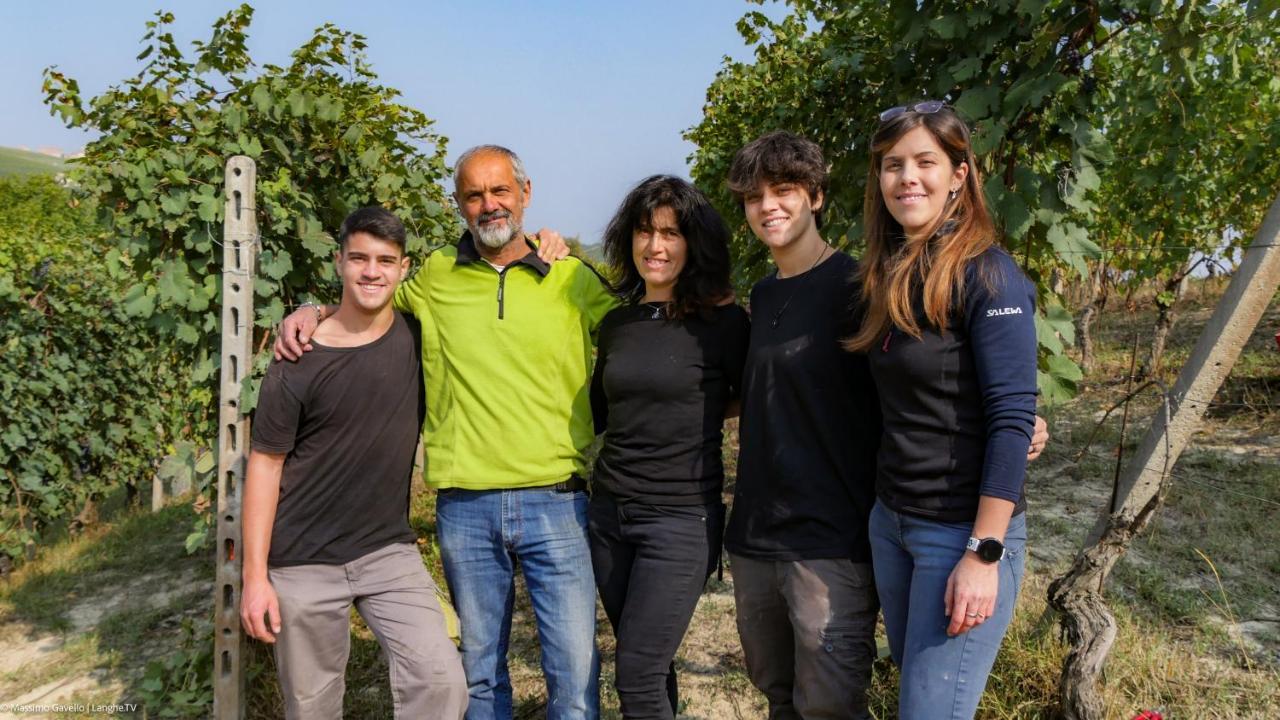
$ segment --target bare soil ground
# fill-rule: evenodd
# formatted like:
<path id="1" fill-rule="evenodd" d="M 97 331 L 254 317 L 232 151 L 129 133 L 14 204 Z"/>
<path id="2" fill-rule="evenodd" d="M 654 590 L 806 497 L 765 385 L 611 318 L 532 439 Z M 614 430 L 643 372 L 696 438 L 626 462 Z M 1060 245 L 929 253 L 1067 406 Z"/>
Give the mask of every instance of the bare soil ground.
<path id="1" fill-rule="evenodd" d="M 99 716 L 92 706 L 137 701 L 137 686 L 147 663 L 172 651 L 185 619 L 205 620 L 212 595 L 212 564 L 208 558 L 186 556 L 181 546 L 182 533 L 193 520 L 188 508 L 174 508 L 157 515 L 138 515 L 115 525 L 101 527 L 46 551 L 37 562 L 20 569 L 0 590 L 0 718 Z M 84 712 L 33 713 L 29 707 L 84 706 Z"/>

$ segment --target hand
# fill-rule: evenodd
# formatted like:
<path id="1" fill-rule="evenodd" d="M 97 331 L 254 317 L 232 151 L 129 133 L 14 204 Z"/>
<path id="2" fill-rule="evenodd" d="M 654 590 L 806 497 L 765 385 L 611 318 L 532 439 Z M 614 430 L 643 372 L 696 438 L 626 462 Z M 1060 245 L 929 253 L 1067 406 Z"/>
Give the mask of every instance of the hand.
<path id="1" fill-rule="evenodd" d="M 1038 458 L 1046 446 L 1050 436 L 1047 430 L 1047 423 L 1044 418 L 1037 415 L 1036 417 L 1033 435 L 1028 451 L 1027 460 L 1032 461 Z"/>
<path id="2" fill-rule="evenodd" d="M 534 235 L 539 239 L 537 256 L 544 262 L 551 263 L 561 260 L 570 254 L 570 248 L 557 231 L 546 228 L 542 228 Z"/>
<path id="3" fill-rule="evenodd" d="M 310 340 L 319 324 L 317 312 L 314 307 L 301 307 L 293 312 L 281 322 L 273 347 L 274 360 L 288 359 L 290 361 L 297 361 L 303 353 L 312 350 Z"/>
<path id="4" fill-rule="evenodd" d="M 250 636 L 268 644 L 274 644 L 277 635 L 281 630 L 280 614 L 277 594 L 267 578 L 246 579 L 244 583 L 240 617 L 242 626 Z M 263 622 L 265 613 L 268 622 Z"/>
<path id="5" fill-rule="evenodd" d="M 970 551 L 966 551 L 948 578 L 944 599 L 945 613 L 950 619 L 946 634 L 953 637 L 969 630 L 984 622 L 994 612 L 999 586 L 998 563 L 985 563 Z"/>

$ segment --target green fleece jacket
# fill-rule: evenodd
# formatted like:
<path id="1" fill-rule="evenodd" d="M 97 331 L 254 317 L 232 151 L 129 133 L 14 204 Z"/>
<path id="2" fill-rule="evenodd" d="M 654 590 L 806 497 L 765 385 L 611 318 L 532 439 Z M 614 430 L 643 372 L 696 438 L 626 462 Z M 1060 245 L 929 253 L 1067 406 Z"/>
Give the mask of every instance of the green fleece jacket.
<path id="1" fill-rule="evenodd" d="M 481 490 L 532 487 L 556 483 L 586 471 L 584 453 L 594 438 L 589 396 L 594 339 L 602 319 L 618 302 L 593 269 L 572 256 L 549 266 L 538 259 L 532 247 L 525 257 L 500 271 L 482 259 L 469 233 L 456 245 L 433 252 L 415 275 L 396 288 L 395 307 L 415 315 L 422 327 L 422 355 L 427 414 L 423 430 L 426 459 L 425 479 L 431 487 Z"/>

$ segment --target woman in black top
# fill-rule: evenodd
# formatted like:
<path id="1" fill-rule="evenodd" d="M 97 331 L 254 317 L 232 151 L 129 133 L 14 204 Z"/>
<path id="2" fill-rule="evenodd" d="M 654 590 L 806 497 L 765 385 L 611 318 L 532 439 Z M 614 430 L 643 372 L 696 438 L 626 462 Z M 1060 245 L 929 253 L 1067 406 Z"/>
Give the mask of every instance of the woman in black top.
<path id="1" fill-rule="evenodd" d="M 883 426 L 877 465 L 876 502 L 868 524 L 874 567 L 892 657 L 900 667 L 899 713 L 903 717 L 972 718 L 1013 611 L 1023 573 L 1026 536 L 1023 478 L 1035 421 L 1037 376 L 1034 289 L 1012 258 L 999 247 L 966 126 L 950 107 L 937 100 L 886 110 L 873 137 L 864 220 L 868 245 L 859 269 L 865 311 L 861 328 L 851 341 L 851 349 L 865 352 L 879 389 Z"/>
<path id="2" fill-rule="evenodd" d="M 597 586 L 617 640 L 615 682 L 624 718 L 673 718 L 679 703 L 673 661 L 706 579 L 719 556 L 723 521 L 722 422 L 738 395 L 749 330 L 747 313 L 732 302 L 727 227 L 704 195 L 687 182 L 669 175 L 646 178 L 625 198 L 606 231 L 603 248 L 624 304 L 603 319 L 590 395 L 597 432 L 604 432 L 604 442 L 595 465 L 589 516 L 590 543 Z"/>

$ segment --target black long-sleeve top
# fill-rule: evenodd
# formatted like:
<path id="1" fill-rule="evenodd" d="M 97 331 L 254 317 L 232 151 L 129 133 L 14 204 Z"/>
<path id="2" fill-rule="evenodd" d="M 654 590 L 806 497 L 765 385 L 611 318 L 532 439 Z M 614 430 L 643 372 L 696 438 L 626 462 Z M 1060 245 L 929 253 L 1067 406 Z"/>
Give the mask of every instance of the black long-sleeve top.
<path id="1" fill-rule="evenodd" d="M 919 340 L 892 328 L 880 346 L 869 351 L 870 366 L 878 387 L 884 427 L 878 458 L 877 497 L 895 511 L 946 522 L 973 522 L 981 494 L 1015 502 L 1015 513 L 1025 510 L 1023 491 L 1027 451 L 1033 431 L 1037 396 L 1034 288 L 1008 253 L 993 247 L 968 265 L 963 296 L 953 311 L 945 334 L 929 326 L 921 308 L 916 316 L 923 333 Z"/>
<path id="2" fill-rule="evenodd" d="M 593 486 L 620 501 L 667 505 L 705 504 L 719 501 L 723 485 L 722 428 L 727 405 L 738 396 L 750 324 L 747 313 L 736 304 L 716 307 L 708 320 L 695 315 L 679 320 L 667 319 L 661 305 L 640 304 L 616 308 L 605 317 L 599 331 L 598 354 L 591 387 L 591 404 L 597 432 L 604 432 L 604 442 L 595 464 Z"/>

